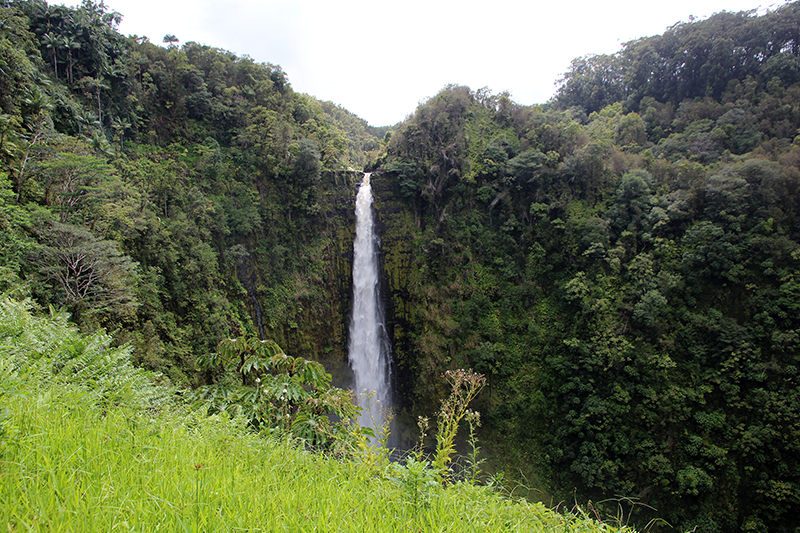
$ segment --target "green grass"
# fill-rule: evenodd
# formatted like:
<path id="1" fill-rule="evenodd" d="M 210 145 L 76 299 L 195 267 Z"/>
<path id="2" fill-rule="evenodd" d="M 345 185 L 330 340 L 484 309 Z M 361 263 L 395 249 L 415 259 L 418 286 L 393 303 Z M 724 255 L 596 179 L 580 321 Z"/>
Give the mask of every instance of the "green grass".
<path id="1" fill-rule="evenodd" d="M 443 487 L 435 483 L 410 488 L 397 478 L 396 469 L 308 453 L 293 444 L 249 433 L 242 421 L 225 416 L 205 417 L 167 395 L 168 389 L 140 382 L 147 375 L 125 363 L 126 348 L 112 348 L 108 336 L 82 337 L 62 319 L 35 319 L 20 304 L 0 302 L 0 531 L 149 531 L 257 531 L 326 532 L 613 531 L 617 529 L 585 519 L 551 512 L 539 504 L 515 501 L 486 487 L 459 484 Z"/>

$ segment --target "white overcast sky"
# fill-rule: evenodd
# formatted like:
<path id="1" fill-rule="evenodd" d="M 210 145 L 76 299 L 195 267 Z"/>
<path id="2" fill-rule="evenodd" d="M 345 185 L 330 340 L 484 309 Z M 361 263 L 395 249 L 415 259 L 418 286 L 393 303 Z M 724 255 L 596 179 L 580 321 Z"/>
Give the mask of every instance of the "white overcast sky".
<path id="1" fill-rule="evenodd" d="M 173 34 L 183 43 L 191 41 L 220 48 L 264 62 L 281 65 L 294 90 L 337 103 L 375 126 L 396 124 L 414 111 L 418 104 L 453 82 L 476 89 L 487 86 L 494 94 L 507 90 L 514 101 L 526 105 L 547 102 L 554 94 L 555 84 L 574 58 L 588 54 L 614 53 L 628 40 L 660 34 L 676 22 L 705 18 L 720 11 L 763 10 L 784 4 L 778 0 L 682 0 L 647 2 L 639 0 L 546 0 L 459 0 L 400 0 L 389 2 L 378 0 L 105 0 L 107 7 L 124 15 L 119 29 L 123 34 L 145 36 L 159 45 L 166 34 Z M 80 0 L 67 0 L 66 5 L 79 5 Z"/>

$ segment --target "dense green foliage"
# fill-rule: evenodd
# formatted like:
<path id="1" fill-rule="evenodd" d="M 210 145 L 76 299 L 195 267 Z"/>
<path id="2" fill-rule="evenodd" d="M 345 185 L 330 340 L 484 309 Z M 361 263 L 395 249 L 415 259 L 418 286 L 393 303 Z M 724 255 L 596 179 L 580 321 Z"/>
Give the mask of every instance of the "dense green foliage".
<path id="1" fill-rule="evenodd" d="M 11 531 L 104 531 L 120 529 L 147 531 L 362 531 L 366 532 L 463 530 L 494 532 L 608 532 L 629 530 L 550 511 L 541 505 L 514 500 L 488 488 L 461 483 L 444 487 L 440 484 L 418 486 L 398 464 L 390 468 L 365 462 L 347 462 L 305 451 L 286 440 L 256 435 L 246 429 L 248 420 L 223 413 L 210 417 L 183 404 L 170 388 L 153 383 L 155 376 L 130 365 L 130 347 L 113 348 L 110 336 L 101 333 L 82 335 L 60 315 L 37 319 L 22 303 L 0 299 L 0 478 L 0 529 Z"/>
<path id="2" fill-rule="evenodd" d="M 281 68 L 191 42 L 163 47 L 116 32 L 120 15 L 88 0 L 76 9 L 30 0 L 5 3 L 0 15 L 0 290 L 31 295 L 42 308 L 64 309 L 86 333 L 110 328 L 138 366 L 160 371 L 210 403 L 212 413 L 241 409 L 251 428 L 272 426 L 281 407 L 299 432 L 323 447 L 334 430 L 320 417 L 343 398 L 317 410 L 305 408 L 331 385 L 307 360 L 322 361 L 337 383 L 345 383 L 353 187 L 362 168 L 371 168 L 380 226 L 401 417 L 430 416 L 448 392 L 446 369 L 472 368 L 488 380 L 475 401 L 483 420 L 480 435 L 495 467 L 525 474 L 535 496 L 554 501 L 617 498 L 605 510 L 624 500 L 641 526 L 659 517 L 681 531 L 796 531 L 794 512 L 800 504 L 800 355 L 800 2 L 789 3 L 766 14 L 728 13 L 671 27 L 662 35 L 626 43 L 617 55 L 578 57 L 567 72 L 552 103 L 527 107 L 484 89 L 448 86 L 387 134 L 334 105 L 294 92 Z M 430 480 L 420 461 L 392 476 L 416 501 Z M 259 348 L 266 337 L 300 356 L 282 371 Z M 296 380 L 290 407 L 282 398 L 277 374 Z M 275 381 L 267 394 L 258 392 L 255 379 Z M 446 463 L 452 449 L 448 440 L 437 455 Z"/>
<path id="3" fill-rule="evenodd" d="M 800 501 L 797 278 L 799 273 L 800 86 L 789 70 L 774 71 L 776 62 L 796 63 L 799 3 L 758 18 L 750 13 L 716 15 L 708 20 L 672 28 L 663 35 L 626 44 L 618 56 L 576 59 L 554 102 L 546 107 L 519 107 L 504 96 L 450 86 L 420 107 L 392 136 L 383 165 L 391 184 L 387 202 L 400 202 L 411 216 L 388 218 L 390 238 L 404 243 L 386 252 L 395 299 L 397 365 L 407 368 L 411 400 L 421 413 L 441 386 L 432 369 L 456 365 L 469 366 L 488 377 L 488 391 L 478 404 L 498 452 L 512 464 L 528 463 L 538 483 L 567 498 L 573 485 L 583 497 L 601 499 L 612 495 L 656 508 L 636 508 L 643 525 L 653 516 L 683 530 L 699 527 L 703 531 L 795 531 L 795 511 Z M 709 69 L 725 62 L 712 53 L 695 67 L 671 57 L 705 58 L 710 50 L 728 60 L 748 58 L 745 69 Z M 662 67 L 674 75 L 669 81 L 656 78 Z M 648 72 L 655 78 L 645 84 L 636 73 Z M 730 58 L 722 43 L 743 55 Z"/>
<path id="4" fill-rule="evenodd" d="M 616 102 L 623 102 L 632 110 L 649 107 L 643 100 L 651 99 L 661 103 L 679 104 L 683 101 L 707 97 L 717 101 L 729 98 L 752 100 L 762 91 L 776 96 L 800 81 L 800 5 L 788 3 L 782 7 L 760 16 L 755 16 L 755 10 L 742 12 L 722 12 L 706 20 L 676 24 L 659 36 L 639 39 L 624 44 L 621 51 L 613 55 L 590 55 L 575 59 L 562 80 L 557 100 L 561 105 L 582 107 L 588 112 L 594 112 Z"/>
<path id="5" fill-rule="evenodd" d="M 569 498 L 573 486 L 583 498 L 619 497 L 640 504 L 633 509 L 642 525 L 659 516 L 679 530 L 726 531 L 795 531 L 800 494 L 800 408 L 797 281 L 800 275 L 800 137 L 800 82 L 790 74 L 798 58 L 800 4 L 792 3 L 767 15 L 721 13 L 704 21 L 678 25 L 660 36 L 628 43 L 617 56 L 576 59 L 551 105 L 530 108 L 516 105 L 506 96 L 451 86 L 425 103 L 392 135 L 384 161 L 384 211 L 399 203 L 407 216 L 385 215 L 388 268 L 395 310 L 395 354 L 411 402 L 420 414 L 442 390 L 434 369 L 466 365 L 487 376 L 488 388 L 477 402 L 493 452 L 513 468 L 528 464 L 531 482 L 559 498 Z"/>
<path id="6" fill-rule="evenodd" d="M 361 168 L 379 147 L 378 131 L 337 106 L 293 92 L 281 68 L 194 43 L 163 48 L 136 37 L 123 37 L 114 29 L 121 16 L 89 0 L 76 9 L 34 1 L 21 1 L 2 7 L 0 130 L 0 213 L 3 279 L 21 278 L 42 305 L 64 306 L 85 330 L 101 326 L 121 330 L 118 339 L 134 343 L 136 363 L 165 372 L 175 380 L 197 383 L 206 380 L 194 371 L 195 356 L 212 352 L 221 339 L 246 335 L 267 336 L 315 358 L 331 352 L 342 360 L 344 329 L 330 334 L 327 325 L 338 320 L 342 286 L 325 282 L 338 276 L 345 264 L 339 257 L 351 224 L 349 218 L 337 216 L 338 198 L 350 196 L 351 169 Z"/>
<path id="7" fill-rule="evenodd" d="M 359 415 L 353 392 L 331 386 L 331 376 L 320 363 L 288 355 L 274 341 L 240 338 L 221 340 L 215 352 L 198 358 L 198 366 L 204 370 L 228 370 L 228 379 L 209 386 L 200 387 L 194 394 L 211 412 L 232 411 L 246 418 L 252 428 L 258 430 L 273 429 L 303 440 L 308 446 L 345 453 L 368 441 L 355 429 L 352 421 Z"/>

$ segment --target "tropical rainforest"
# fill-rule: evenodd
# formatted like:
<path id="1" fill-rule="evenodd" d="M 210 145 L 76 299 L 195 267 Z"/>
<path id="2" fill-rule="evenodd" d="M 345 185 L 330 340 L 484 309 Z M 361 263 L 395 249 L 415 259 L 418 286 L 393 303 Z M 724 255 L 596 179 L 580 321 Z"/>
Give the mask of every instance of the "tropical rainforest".
<path id="1" fill-rule="evenodd" d="M 35 0 L 14 0 L 0 9 L 0 290 L 17 298 L 30 297 L 42 311 L 66 312 L 83 332 L 113 331 L 115 343 L 130 347 L 132 362 L 221 405 L 233 370 L 247 377 L 234 358 L 260 345 L 234 339 L 268 339 L 304 360 L 323 364 L 336 384 L 348 385 L 347 349 L 355 190 L 364 170 L 373 171 L 398 419 L 430 415 L 449 390 L 444 371 L 469 367 L 487 380 L 473 404 L 481 414 L 480 440 L 493 468 L 529 488 L 530 496 L 546 502 L 591 501 L 597 515 L 624 507 L 638 526 L 656 530 L 796 532 L 800 487 L 800 1 L 765 12 L 727 12 L 667 28 L 663 34 L 625 43 L 617 54 L 577 57 L 568 67 L 551 102 L 527 107 L 491 90 L 448 85 L 395 126 L 375 128 L 341 107 L 294 91 L 281 68 L 204 45 L 120 35 L 120 14 L 90 0 L 75 9 Z M 226 348 L 235 361 L 225 371 Z"/>

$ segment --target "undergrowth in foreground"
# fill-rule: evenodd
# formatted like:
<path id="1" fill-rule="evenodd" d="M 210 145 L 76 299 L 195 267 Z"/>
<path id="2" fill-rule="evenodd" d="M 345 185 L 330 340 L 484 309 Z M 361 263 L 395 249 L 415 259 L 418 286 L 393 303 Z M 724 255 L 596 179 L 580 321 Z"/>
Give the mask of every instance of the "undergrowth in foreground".
<path id="1" fill-rule="evenodd" d="M 127 348 L 114 348 L 108 335 L 81 336 L 62 317 L 34 318 L 21 303 L 0 301 L 0 517 L 0 531 L 339 531 L 348 532 L 425 531 L 615 531 L 613 527 L 583 518 L 548 511 L 542 505 L 513 500 L 487 488 L 464 483 L 450 485 L 426 484 L 409 492 L 409 482 L 398 482 L 396 469 L 309 453 L 289 442 L 248 432 L 245 421 L 225 414 L 208 417 L 181 404 L 167 388 L 153 384 L 152 377 L 129 365 Z"/>

